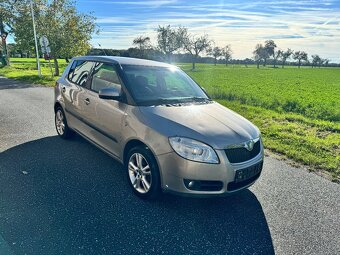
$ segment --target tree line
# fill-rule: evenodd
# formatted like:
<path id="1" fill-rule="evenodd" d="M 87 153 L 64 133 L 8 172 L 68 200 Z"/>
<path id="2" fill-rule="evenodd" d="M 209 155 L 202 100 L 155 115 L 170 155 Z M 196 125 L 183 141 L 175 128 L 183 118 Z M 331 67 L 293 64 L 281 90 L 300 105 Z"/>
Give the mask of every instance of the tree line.
<path id="1" fill-rule="evenodd" d="M 324 59 L 320 57 L 320 56 L 316 54 L 311 56 L 311 62 L 308 58 L 308 54 L 304 51 L 294 51 L 289 48 L 286 50 L 277 49 L 276 43 L 272 40 L 268 40 L 263 44 L 257 44 L 253 53 L 254 59 L 257 65 L 258 69 L 261 63 L 266 66 L 268 58 L 269 59 L 272 57 L 273 66 L 276 67 L 278 60 L 281 60 L 282 69 L 284 67 L 288 59 L 292 58 L 297 61 L 297 66 L 300 68 L 303 62 L 314 67 L 328 66 L 329 62 L 329 59 Z"/>
<path id="2" fill-rule="evenodd" d="M 140 57 L 148 57 L 145 53 L 147 49 L 156 49 L 159 53 L 163 55 L 165 60 L 170 63 L 174 54 L 181 52 L 190 56 L 190 60 L 192 63 L 192 69 L 196 69 L 196 64 L 200 57 L 204 53 L 213 57 L 216 66 L 217 59 L 222 57 L 227 65 L 232 56 L 232 51 L 230 45 L 227 45 L 222 48 L 214 46 L 215 42 L 209 38 L 208 34 L 200 35 L 196 35 L 189 32 L 188 28 L 182 27 L 173 28 L 169 25 L 165 26 L 159 26 L 156 31 L 157 31 L 157 46 L 152 48 L 150 37 L 144 36 L 139 36 L 133 40 L 133 44 L 136 45 L 140 53 Z"/>
<path id="3" fill-rule="evenodd" d="M 138 36 L 132 42 L 135 47 L 127 50 L 115 50 L 94 48 L 88 53 L 94 55 L 116 55 L 120 56 L 144 58 L 170 62 L 174 60 L 177 62 L 192 62 L 192 70 L 197 62 L 208 63 L 224 63 L 226 66 L 228 63 L 237 64 L 243 64 L 246 66 L 252 64 L 256 64 L 258 69 L 261 65 L 266 66 L 269 62 L 275 69 L 279 63 L 283 69 L 285 65 L 296 65 L 300 68 L 302 64 L 313 67 L 330 66 L 340 66 L 340 65 L 332 63 L 316 54 L 311 56 L 311 60 L 309 60 L 308 55 L 305 51 L 294 51 L 288 48 L 287 50 L 278 49 L 276 43 L 272 40 L 265 41 L 264 44 L 256 44 L 252 59 L 248 58 L 241 60 L 232 59 L 232 50 L 230 44 L 223 47 L 216 46 L 214 41 L 206 34 L 200 36 L 189 33 L 188 28 L 182 27 L 173 28 L 169 25 L 165 26 L 159 26 L 157 29 L 157 38 L 156 45 L 152 45 L 150 37 L 146 36 Z M 296 60 L 292 63 L 290 60 Z M 204 56 L 201 55 L 205 52 Z"/>

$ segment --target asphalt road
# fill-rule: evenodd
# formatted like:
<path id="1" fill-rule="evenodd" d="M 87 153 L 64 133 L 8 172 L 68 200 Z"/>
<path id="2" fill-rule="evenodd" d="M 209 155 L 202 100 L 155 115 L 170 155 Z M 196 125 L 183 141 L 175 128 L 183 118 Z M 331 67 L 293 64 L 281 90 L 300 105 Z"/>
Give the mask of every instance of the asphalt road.
<path id="1" fill-rule="evenodd" d="M 162 201 L 150 202 L 141 200 L 134 196 L 128 187 L 123 170 L 120 164 L 78 136 L 68 142 L 56 137 L 53 121 L 53 88 L 34 87 L 0 77 L 0 254 L 198 254 L 340 254 L 340 185 L 333 183 L 303 169 L 294 168 L 281 161 L 266 156 L 262 176 L 254 186 L 236 195 L 224 198 L 200 199 L 192 199 L 165 195 Z"/>

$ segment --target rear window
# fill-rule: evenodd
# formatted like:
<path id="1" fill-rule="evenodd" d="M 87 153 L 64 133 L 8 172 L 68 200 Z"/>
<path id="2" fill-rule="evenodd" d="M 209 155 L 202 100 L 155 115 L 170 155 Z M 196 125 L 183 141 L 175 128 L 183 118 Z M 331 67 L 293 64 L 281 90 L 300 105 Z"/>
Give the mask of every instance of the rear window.
<path id="1" fill-rule="evenodd" d="M 72 82 L 76 84 L 84 87 L 90 74 L 90 72 L 93 66 L 93 62 L 80 60 L 78 60 L 73 62 L 68 75 L 68 79 Z"/>

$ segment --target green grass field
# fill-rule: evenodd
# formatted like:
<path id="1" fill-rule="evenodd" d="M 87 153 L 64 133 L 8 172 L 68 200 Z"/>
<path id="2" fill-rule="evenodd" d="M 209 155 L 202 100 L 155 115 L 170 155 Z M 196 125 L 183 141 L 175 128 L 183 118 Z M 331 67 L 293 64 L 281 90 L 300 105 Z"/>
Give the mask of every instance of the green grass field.
<path id="1" fill-rule="evenodd" d="M 267 67 L 258 69 L 254 66 L 231 66 L 204 64 L 197 64 L 197 71 L 191 71 L 191 64 L 177 64 L 205 88 L 212 97 L 224 105 L 246 117 L 257 125 L 261 130 L 266 148 L 277 154 L 308 166 L 309 169 L 323 174 L 338 182 L 340 181 L 340 68 L 303 68 L 299 69 L 295 67 L 283 68 L 275 68 Z M 37 78 L 34 59 L 12 59 L 12 67 L 0 68 L 0 75 L 28 81 L 33 83 L 49 85 L 53 85 L 56 77 L 52 79 L 47 61 L 42 61 L 44 78 Z M 61 72 L 66 66 L 65 61 L 60 60 Z"/>
<path id="2" fill-rule="evenodd" d="M 198 71 L 194 72 L 190 72 L 191 65 L 182 65 L 183 69 L 187 72 L 204 87 L 209 91 L 211 96 L 215 98 L 234 101 L 236 100 L 244 104 L 262 107 L 280 112 L 291 112 L 301 114 L 307 117 L 318 119 L 336 121 L 340 121 L 340 68 L 295 68 L 268 68 L 256 69 L 254 66 L 247 68 L 243 66 L 237 66 L 233 68 L 227 68 L 223 65 L 198 65 Z"/>
<path id="3" fill-rule="evenodd" d="M 11 78 L 24 81 L 35 84 L 47 85 L 48 86 L 53 86 L 58 77 L 53 77 L 50 69 L 48 61 L 44 60 L 45 59 L 40 59 L 41 67 L 42 77 L 38 77 L 38 72 L 36 69 L 36 59 L 30 58 L 11 58 L 11 67 L 0 68 L 0 75 Z M 67 65 L 66 61 L 62 59 L 58 60 L 61 74 Z M 53 61 L 51 61 L 51 64 L 53 68 Z"/>

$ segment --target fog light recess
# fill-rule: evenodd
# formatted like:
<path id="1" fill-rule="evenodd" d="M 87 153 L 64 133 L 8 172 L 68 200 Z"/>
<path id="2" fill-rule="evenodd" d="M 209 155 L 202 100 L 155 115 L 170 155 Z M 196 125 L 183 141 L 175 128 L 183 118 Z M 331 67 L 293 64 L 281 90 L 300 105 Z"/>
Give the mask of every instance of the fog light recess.
<path id="1" fill-rule="evenodd" d="M 220 191 L 223 187 L 223 182 L 219 181 L 215 181 L 197 180 L 191 180 L 185 179 L 183 180 L 186 188 L 190 190 L 199 191 Z"/>

